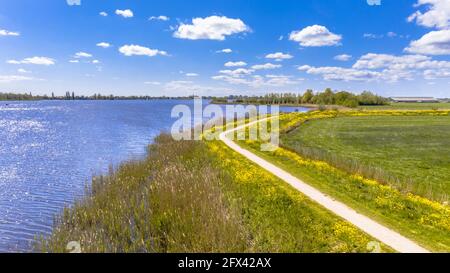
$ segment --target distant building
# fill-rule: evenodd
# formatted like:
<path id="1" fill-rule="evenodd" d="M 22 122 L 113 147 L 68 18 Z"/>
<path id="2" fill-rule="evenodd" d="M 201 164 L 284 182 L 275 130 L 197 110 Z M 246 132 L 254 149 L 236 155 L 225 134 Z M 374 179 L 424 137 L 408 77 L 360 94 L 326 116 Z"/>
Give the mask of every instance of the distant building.
<path id="1" fill-rule="evenodd" d="M 440 101 L 432 97 L 392 97 L 391 100 L 395 102 L 414 103 L 435 103 Z"/>

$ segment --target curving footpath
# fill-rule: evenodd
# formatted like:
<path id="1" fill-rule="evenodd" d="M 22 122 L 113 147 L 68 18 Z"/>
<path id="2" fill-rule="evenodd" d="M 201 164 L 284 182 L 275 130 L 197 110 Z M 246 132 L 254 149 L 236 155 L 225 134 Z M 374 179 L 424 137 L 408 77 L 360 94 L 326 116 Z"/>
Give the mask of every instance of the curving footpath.
<path id="1" fill-rule="evenodd" d="M 423 248 L 414 242 L 394 231 L 365 216 L 360 214 L 343 203 L 335 200 L 283 170 L 245 149 L 244 149 L 227 137 L 227 135 L 236 131 L 255 124 L 259 122 L 267 120 L 271 118 L 266 118 L 246 124 L 224 132 L 219 135 L 219 139 L 232 149 L 271 173 L 286 182 L 305 195 L 327 209 L 351 223 L 369 235 L 397 251 L 403 253 L 429 253 L 429 251 Z"/>

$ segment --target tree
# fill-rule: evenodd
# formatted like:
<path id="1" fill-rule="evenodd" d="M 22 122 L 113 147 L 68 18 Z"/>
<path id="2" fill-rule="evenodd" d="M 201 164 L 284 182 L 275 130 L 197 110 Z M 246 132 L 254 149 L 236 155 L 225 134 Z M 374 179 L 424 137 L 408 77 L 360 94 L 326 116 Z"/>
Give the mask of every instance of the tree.
<path id="1" fill-rule="evenodd" d="M 301 99 L 301 102 L 305 104 L 310 103 L 312 102 L 312 98 L 314 97 L 313 91 L 310 89 L 308 89 L 303 95 Z"/>

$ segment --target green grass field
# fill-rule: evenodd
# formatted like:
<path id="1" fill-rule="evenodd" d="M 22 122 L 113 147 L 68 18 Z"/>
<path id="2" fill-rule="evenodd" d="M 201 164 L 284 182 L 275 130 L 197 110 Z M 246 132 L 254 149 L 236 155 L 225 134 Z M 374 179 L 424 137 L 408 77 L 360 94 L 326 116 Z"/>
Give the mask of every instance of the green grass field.
<path id="1" fill-rule="evenodd" d="M 443 110 L 450 109 L 450 103 L 391 103 L 393 104 L 382 106 L 363 106 L 359 107 L 360 109 L 371 110 Z"/>
<path id="2" fill-rule="evenodd" d="M 97 178 L 93 181 L 91 191 L 71 208 L 67 208 L 57 219 L 52 235 L 37 242 L 36 250 L 47 252 L 67 252 L 67 242 L 78 241 L 83 252 L 233 252 L 368 252 L 367 245 L 374 239 L 332 214 L 280 180 L 232 151 L 221 142 L 175 141 L 168 135 L 161 135 L 150 148 L 148 158 L 138 161 L 126 162 L 106 176 Z M 393 251 L 382 244 L 382 250 L 388 252 Z"/>
<path id="3" fill-rule="evenodd" d="M 283 117 L 280 122 L 282 133 L 282 147 L 274 152 L 261 152 L 259 141 L 239 141 L 240 145 L 274 164 L 332 197 L 346 204 L 361 213 L 395 230 L 432 251 L 445 252 L 450 251 L 450 207 L 441 198 L 445 197 L 441 189 L 445 183 L 438 182 L 432 186 L 413 187 L 414 183 L 402 183 L 397 180 L 386 182 L 378 178 L 393 178 L 384 169 L 380 169 L 379 161 L 388 160 L 401 165 L 403 160 L 392 160 L 389 155 L 379 159 L 392 144 L 399 135 L 415 141 L 411 144 L 417 146 L 421 139 L 428 139 L 432 142 L 426 147 L 432 151 L 427 151 L 425 156 L 433 158 L 433 151 L 438 161 L 448 157 L 448 150 L 442 149 L 436 154 L 432 144 L 447 142 L 448 133 L 446 126 L 450 118 L 446 112 L 370 112 L 343 112 L 328 111 L 300 114 L 290 114 Z M 348 148 L 341 148 L 340 153 L 327 151 L 311 145 L 310 148 L 299 147 L 300 132 L 305 126 L 309 134 L 309 139 L 325 146 L 330 145 L 334 147 L 334 127 L 348 119 L 361 127 L 358 131 L 352 131 L 347 127 L 339 131 L 344 135 L 353 135 L 344 144 L 351 146 L 355 143 L 355 147 L 362 145 L 371 146 L 371 156 L 379 156 L 373 162 L 375 168 L 367 168 L 354 157 L 367 154 L 366 149 L 356 150 Z M 436 201 L 421 197 L 412 193 L 421 190 L 437 193 L 440 198 Z M 330 124 L 318 136 L 312 132 L 314 128 L 308 127 L 323 124 Z M 366 134 L 366 129 L 383 139 L 361 140 Z M 423 152 L 407 151 L 423 161 Z M 408 128 L 408 124 L 414 128 L 392 130 L 392 125 Z M 449 167 L 444 163 L 438 167 L 445 170 Z M 436 132 L 436 128 L 445 127 L 443 131 Z M 403 136 L 404 132 L 409 132 L 410 136 Z M 291 141 L 291 147 L 286 143 L 287 139 Z M 366 144 L 357 144 L 358 139 Z M 441 140 L 440 134 L 446 134 Z M 414 171 L 402 166 L 407 171 Z M 425 125 L 430 128 L 419 128 Z M 447 176 L 448 171 L 442 175 Z"/>
<path id="4" fill-rule="evenodd" d="M 398 179 L 408 184 L 412 191 L 418 194 L 436 199 L 448 197 L 450 193 L 450 116 L 368 116 L 364 117 L 340 117 L 332 119 L 325 119 L 308 122 L 282 138 L 283 144 L 292 149 L 300 151 L 306 149 L 318 150 L 324 154 L 331 154 L 347 162 L 356 162 L 359 166 L 377 168 L 391 179 Z"/>

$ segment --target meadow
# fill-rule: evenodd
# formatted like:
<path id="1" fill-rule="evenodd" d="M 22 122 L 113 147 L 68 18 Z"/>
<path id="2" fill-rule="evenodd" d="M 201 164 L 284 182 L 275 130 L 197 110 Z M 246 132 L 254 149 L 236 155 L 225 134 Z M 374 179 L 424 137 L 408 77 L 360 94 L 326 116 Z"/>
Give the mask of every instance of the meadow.
<path id="1" fill-rule="evenodd" d="M 319 189 L 323 192 L 350 206 L 356 210 L 370 217 L 412 239 L 427 248 L 434 251 L 450 251 L 450 209 L 445 201 L 433 201 L 429 198 L 425 198 L 417 194 L 409 182 L 403 183 L 397 180 L 387 181 L 380 180 L 380 178 L 390 178 L 385 171 L 377 166 L 373 168 L 368 168 L 354 160 L 344 160 L 335 153 L 326 153 L 321 150 L 292 148 L 285 142 L 293 135 L 299 134 L 303 127 L 325 122 L 332 122 L 341 119 L 373 119 L 388 120 L 403 119 L 402 124 L 407 120 L 423 119 L 426 125 L 428 119 L 433 119 L 438 127 L 448 119 L 449 111 L 352 111 L 348 112 L 328 111 L 319 111 L 302 114 L 294 113 L 281 116 L 282 147 L 273 152 L 260 152 L 260 143 L 252 141 L 240 141 L 240 145 Z M 323 133 L 326 139 L 330 133 L 330 128 Z M 394 138 L 398 133 L 385 133 Z M 442 153 L 440 157 L 442 161 L 447 154 Z M 384 127 L 388 132 L 392 132 L 390 127 Z M 360 122 L 370 127 L 366 121 Z M 435 192 L 441 193 L 437 188 Z M 385 142 L 381 139 L 380 144 Z M 343 130 L 347 133 L 352 132 Z"/>
<path id="2" fill-rule="evenodd" d="M 360 106 L 359 109 L 370 110 L 449 110 L 450 108 L 450 102 L 444 102 L 440 103 L 391 103 L 386 105 L 368 106 Z"/>
<path id="3" fill-rule="evenodd" d="M 53 232 L 50 237 L 37 239 L 36 252 L 67 252 L 67 243 L 71 241 L 80 242 L 82 252 L 359 252 L 368 252 L 367 246 L 373 239 L 308 199 L 282 181 L 249 162 L 229 149 L 222 142 L 174 141 L 169 135 L 160 135 L 149 149 L 147 159 L 127 162 L 105 176 L 94 179 L 86 194 L 85 198 L 63 212 L 56 220 Z M 382 251 L 392 251 L 388 247 L 382 246 Z"/>
<path id="4" fill-rule="evenodd" d="M 447 201 L 450 194 L 450 116 L 361 116 L 359 117 L 339 117 L 331 119 L 322 119 L 308 122 L 282 137 L 283 144 L 287 147 L 298 152 L 331 162 L 348 171 L 360 171 L 363 175 L 370 176 L 378 169 L 379 177 L 371 177 L 392 184 L 402 182 L 402 187 L 408 187 L 411 192 L 422 195 L 430 199 Z"/>

